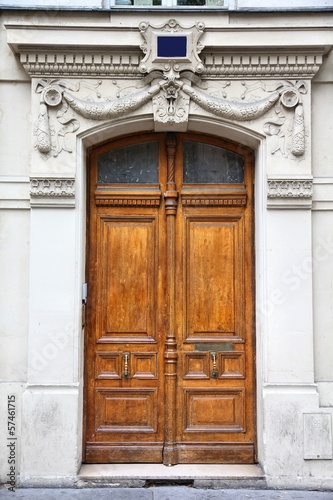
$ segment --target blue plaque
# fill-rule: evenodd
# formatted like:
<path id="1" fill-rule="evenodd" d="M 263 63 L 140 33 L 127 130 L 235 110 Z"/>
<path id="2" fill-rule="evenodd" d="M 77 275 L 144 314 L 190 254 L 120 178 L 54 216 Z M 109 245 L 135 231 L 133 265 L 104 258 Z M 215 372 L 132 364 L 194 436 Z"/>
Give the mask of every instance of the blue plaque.
<path id="1" fill-rule="evenodd" d="M 174 57 L 178 58 L 187 56 L 187 36 L 157 36 L 157 57 L 162 57 L 169 58 Z"/>

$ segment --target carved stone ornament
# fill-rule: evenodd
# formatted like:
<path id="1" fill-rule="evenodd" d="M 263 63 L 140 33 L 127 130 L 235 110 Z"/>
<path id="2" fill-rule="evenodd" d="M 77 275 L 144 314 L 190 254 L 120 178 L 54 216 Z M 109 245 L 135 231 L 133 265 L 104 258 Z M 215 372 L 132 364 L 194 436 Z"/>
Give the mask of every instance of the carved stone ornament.
<path id="1" fill-rule="evenodd" d="M 30 194 L 31 206 L 39 207 L 48 206 L 63 206 L 71 207 L 75 205 L 75 180 L 72 178 L 58 178 L 32 177 L 30 180 Z"/>
<path id="2" fill-rule="evenodd" d="M 267 182 L 267 208 L 311 208 L 313 192 L 313 178 L 300 179 L 290 178 L 292 179 L 270 178 Z"/>
<path id="3" fill-rule="evenodd" d="M 303 156 L 305 151 L 305 134 L 302 94 L 306 94 L 307 90 L 305 81 L 282 80 L 275 82 L 263 82 L 259 80 L 250 83 L 242 82 L 245 91 L 236 99 L 227 99 L 227 94 L 223 89 L 230 85 L 229 81 L 214 82 L 215 88 L 220 87 L 219 95 L 207 89 L 207 82 L 202 81 L 196 73 L 202 73 L 205 68 L 198 55 L 203 47 L 199 41 L 204 29 L 204 23 L 197 23 L 187 28 L 183 27 L 175 19 L 171 19 L 159 27 L 152 26 L 147 22 L 141 22 L 139 28 L 145 42 L 141 46 L 145 56 L 140 65 L 140 71 L 147 74 L 136 84 L 132 84 L 132 93 L 119 91 L 117 96 L 102 100 L 99 88 L 103 81 L 92 83 L 82 80 L 77 84 L 61 79 L 38 79 L 35 90 L 40 94 L 40 103 L 37 127 L 34 132 L 37 138 L 36 147 L 46 160 L 51 155 L 56 156 L 62 151 L 72 152 L 66 141 L 67 134 L 76 132 L 80 126 L 77 116 L 96 121 L 111 120 L 127 115 L 148 103 L 152 103 L 155 127 L 155 131 L 186 131 L 191 101 L 209 113 L 223 119 L 237 122 L 252 121 L 261 117 L 274 107 L 277 117 L 265 123 L 264 130 L 266 135 L 272 137 L 272 153 L 295 159 Z M 97 99 L 83 100 L 75 95 L 83 87 L 88 87 L 96 93 Z M 291 141 L 286 139 L 287 134 L 284 130 L 287 114 L 289 120 L 293 113 L 292 130 L 287 132 L 292 136 Z M 57 133 L 50 123 L 50 111 L 57 121 Z M 260 90 L 260 95 L 246 101 L 246 94 L 250 92 L 252 97 L 255 90 Z M 71 108 L 74 115 L 68 112 Z"/>
<path id="4" fill-rule="evenodd" d="M 172 60 L 175 65 L 176 70 L 181 71 L 187 70 L 201 74 L 204 70 L 204 66 L 199 56 L 204 47 L 199 41 L 203 33 L 205 26 L 203 22 L 198 22 L 187 28 L 184 27 L 174 19 L 171 19 L 160 26 L 153 26 L 148 22 L 143 22 L 139 24 L 139 29 L 145 41 L 140 47 L 145 55 L 140 64 L 140 71 L 143 73 L 150 73 L 154 70 L 165 71 L 169 71 Z"/>
<path id="5" fill-rule="evenodd" d="M 186 131 L 187 127 L 190 100 L 208 112 L 221 118 L 232 121 L 250 121 L 260 118 L 269 110 L 274 108 L 277 116 L 264 124 L 264 132 L 275 139 L 272 154 L 279 152 L 284 156 L 301 157 L 305 151 L 305 133 L 302 97 L 307 91 L 305 81 L 282 81 L 268 86 L 259 81 L 251 84 L 243 83 L 245 90 L 237 101 L 227 99 L 224 89 L 231 83 L 219 82 L 214 87 L 220 86 L 222 97 L 211 94 L 209 90 L 205 89 L 199 77 L 187 71 L 180 74 L 171 62 L 164 74 L 154 71 L 140 82 L 141 88 L 130 94 L 123 95 L 107 100 L 83 100 L 74 95 L 85 85 L 96 92 L 98 98 L 102 98 L 99 89 L 101 82 L 94 84 L 83 81 L 77 84 L 61 80 L 38 80 L 35 91 L 41 94 L 38 122 L 35 130 L 37 150 L 47 158 L 51 155 L 56 156 L 62 151 L 73 152 L 66 143 L 66 135 L 75 132 L 81 127 L 79 121 L 67 112 L 71 109 L 77 115 L 95 121 L 109 120 L 126 115 L 151 101 L 153 106 L 155 131 Z M 292 130 L 292 146 L 288 149 L 285 144 L 286 140 L 283 128 L 285 121 L 284 109 L 287 113 L 290 109 L 294 114 Z M 55 130 L 50 126 L 49 108 L 54 110 L 58 122 L 61 126 L 57 133 L 57 137 L 52 139 Z M 246 94 L 255 89 L 260 89 L 268 96 L 249 101 L 245 99 Z"/>

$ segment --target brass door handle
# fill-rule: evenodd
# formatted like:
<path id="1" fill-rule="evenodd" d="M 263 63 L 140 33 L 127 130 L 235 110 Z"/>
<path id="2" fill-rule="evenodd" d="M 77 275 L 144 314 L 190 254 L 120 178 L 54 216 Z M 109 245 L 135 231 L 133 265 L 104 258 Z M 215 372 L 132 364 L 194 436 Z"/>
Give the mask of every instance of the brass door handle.
<path id="1" fill-rule="evenodd" d="M 129 379 L 130 379 L 129 362 L 130 357 L 130 353 L 128 352 L 124 352 L 122 358 L 123 356 L 124 367 L 123 371 L 122 378 Z"/>
<path id="2" fill-rule="evenodd" d="M 211 378 L 217 379 L 218 378 L 217 361 L 217 353 L 215 352 L 211 352 L 211 358 L 213 362 L 213 368 L 211 372 Z"/>

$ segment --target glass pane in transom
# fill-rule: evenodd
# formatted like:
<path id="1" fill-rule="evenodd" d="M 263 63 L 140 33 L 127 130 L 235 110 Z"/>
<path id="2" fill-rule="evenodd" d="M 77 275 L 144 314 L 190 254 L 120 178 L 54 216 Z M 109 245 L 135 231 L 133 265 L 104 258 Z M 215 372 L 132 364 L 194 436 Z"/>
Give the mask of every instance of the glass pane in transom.
<path id="1" fill-rule="evenodd" d="M 198 142 L 188 141 L 184 141 L 184 147 L 183 151 L 184 159 L 184 171 L 183 175 L 184 183 L 205 183 L 209 184 L 240 183 L 244 183 L 244 160 L 242 156 L 231 151 L 209 144 Z"/>
<path id="2" fill-rule="evenodd" d="M 145 142 L 127 146 L 107 152 L 98 156 L 98 183 L 106 183 L 110 184 L 117 183 L 158 183 L 158 142 Z"/>

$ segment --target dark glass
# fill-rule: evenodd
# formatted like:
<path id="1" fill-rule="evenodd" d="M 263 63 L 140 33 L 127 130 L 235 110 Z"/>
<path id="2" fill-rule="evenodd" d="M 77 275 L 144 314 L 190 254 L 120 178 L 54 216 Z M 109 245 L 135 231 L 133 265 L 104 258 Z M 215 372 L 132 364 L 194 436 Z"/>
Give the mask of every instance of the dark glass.
<path id="1" fill-rule="evenodd" d="M 115 0 L 115 5 L 118 6 L 129 6 L 133 5 L 137 6 L 139 5 L 143 6 L 147 6 L 147 7 L 152 5 L 155 6 L 157 5 L 160 6 L 162 2 L 162 0 Z"/>
<path id="2" fill-rule="evenodd" d="M 244 160 L 242 156 L 234 152 L 208 144 L 198 142 L 184 141 L 184 183 L 206 183 L 210 184 L 235 183 L 244 183 Z"/>
<path id="3" fill-rule="evenodd" d="M 98 156 L 98 183 L 158 183 L 158 142 L 146 142 L 127 146 L 122 148 L 116 149 Z"/>
<path id="4" fill-rule="evenodd" d="M 190 6 L 201 6 L 206 4 L 206 1 L 204 0 L 177 0 L 177 5 Z"/>
<path id="5" fill-rule="evenodd" d="M 187 36 L 163 36 L 157 36 L 157 57 L 186 57 L 187 53 Z"/>

